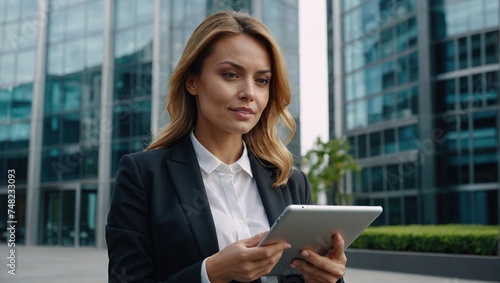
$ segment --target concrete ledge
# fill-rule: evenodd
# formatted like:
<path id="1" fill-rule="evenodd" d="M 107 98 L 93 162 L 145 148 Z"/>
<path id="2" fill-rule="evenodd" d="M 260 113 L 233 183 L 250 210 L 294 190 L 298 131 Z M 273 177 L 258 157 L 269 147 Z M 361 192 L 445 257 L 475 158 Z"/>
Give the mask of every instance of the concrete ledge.
<path id="1" fill-rule="evenodd" d="M 386 271 L 399 272 L 453 278 L 469 279 L 487 281 L 500 282 L 500 256 L 483 256 L 463 255 L 432 253 L 403 252 L 359 249 L 346 249 L 346 255 L 348 259 L 347 267 Z"/>

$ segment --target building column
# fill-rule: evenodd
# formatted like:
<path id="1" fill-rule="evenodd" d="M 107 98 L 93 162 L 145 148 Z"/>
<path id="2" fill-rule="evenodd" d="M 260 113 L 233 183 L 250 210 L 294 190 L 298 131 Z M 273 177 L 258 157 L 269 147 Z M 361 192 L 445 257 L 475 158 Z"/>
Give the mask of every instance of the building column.
<path id="1" fill-rule="evenodd" d="M 46 55 L 46 50 L 49 10 L 49 4 L 48 0 L 38 0 L 38 29 L 35 72 L 34 77 L 31 116 L 31 121 L 28 162 L 28 172 L 26 210 L 26 223 L 25 227 L 26 231 L 25 239 L 26 245 L 36 245 L 38 240 L 38 230 L 40 210 L 40 192 L 41 158 L 43 139 L 43 125 L 44 107 L 45 85 Z"/>
<path id="2" fill-rule="evenodd" d="M 418 131 L 420 144 L 418 150 L 419 154 L 420 176 L 421 184 L 420 189 L 420 193 L 419 219 L 422 224 L 433 224 L 437 221 L 436 208 L 436 191 L 435 168 L 436 150 L 434 133 L 436 129 L 434 125 L 433 88 L 433 83 L 431 79 L 431 54 L 430 49 L 431 41 L 430 20 L 431 14 L 430 12 L 429 1 L 419 1 L 417 2 L 418 52 L 418 85 L 419 89 L 418 104 Z"/>
<path id="3" fill-rule="evenodd" d="M 162 40 L 161 33 L 161 4 L 162 4 L 160 0 L 154 0 L 154 20 L 153 43 L 152 73 L 152 83 L 151 106 L 151 133 L 155 136 L 157 132 L 159 127 L 159 121 L 161 113 L 164 103 L 161 99 L 161 63 L 162 65 L 161 56 L 161 44 Z"/>
<path id="4" fill-rule="evenodd" d="M 342 26 L 342 6 L 341 1 L 332 0 L 333 12 L 333 64 L 332 64 L 334 71 L 333 76 L 334 98 L 333 96 L 334 120 L 334 138 L 339 138 L 345 135 L 344 120 L 344 114 L 343 83 L 344 76 L 343 69 L 343 51 Z"/>
<path id="5" fill-rule="evenodd" d="M 103 54 L 102 75 L 100 116 L 99 135 L 98 179 L 97 204 L 96 239 L 96 247 L 101 248 L 106 248 L 105 230 L 105 226 L 107 222 L 107 215 L 109 208 L 111 189 L 111 158 L 112 146 L 111 146 L 113 126 L 113 90 L 114 68 L 114 20 L 115 8 L 114 1 L 104 1 L 104 19 L 103 42 Z"/>

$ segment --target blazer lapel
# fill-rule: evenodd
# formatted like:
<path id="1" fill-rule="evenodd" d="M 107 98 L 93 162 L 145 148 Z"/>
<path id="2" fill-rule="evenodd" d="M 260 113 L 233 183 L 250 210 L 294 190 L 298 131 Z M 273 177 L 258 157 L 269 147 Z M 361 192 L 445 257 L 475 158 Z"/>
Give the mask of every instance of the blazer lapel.
<path id="1" fill-rule="evenodd" d="M 251 164 L 252 168 L 252 172 L 258 188 L 264 208 L 266 212 L 270 227 L 272 226 L 278 217 L 279 217 L 286 206 L 286 203 L 281 189 L 272 186 L 275 180 L 275 174 L 272 169 L 266 167 L 260 163 L 254 155 L 249 153 L 249 157 Z"/>
<path id="2" fill-rule="evenodd" d="M 218 243 L 214 223 L 199 166 L 192 144 L 188 136 L 176 144 L 172 149 L 172 153 L 171 157 L 167 162 L 167 166 L 182 207 L 185 217 L 191 228 L 201 253 L 202 257 L 208 257 L 219 251 Z"/>

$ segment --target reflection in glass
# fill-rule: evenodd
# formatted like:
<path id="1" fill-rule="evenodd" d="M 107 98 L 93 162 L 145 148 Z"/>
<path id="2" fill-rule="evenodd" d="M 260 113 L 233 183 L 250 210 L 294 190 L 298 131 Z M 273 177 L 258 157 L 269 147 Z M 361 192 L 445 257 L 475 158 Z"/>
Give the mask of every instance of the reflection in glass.
<path id="1" fill-rule="evenodd" d="M 394 54 L 395 49 L 394 48 L 395 41 L 394 40 L 393 31 L 392 27 L 382 31 L 380 37 L 381 44 L 380 50 L 381 48 L 381 57 L 383 58 L 391 55 Z"/>
<path id="2" fill-rule="evenodd" d="M 25 84 L 14 88 L 13 92 L 12 109 L 12 118 L 16 119 L 17 118 L 24 118 L 29 119 L 31 115 L 31 106 L 32 92 L 33 84 Z"/>
<path id="3" fill-rule="evenodd" d="M 500 87 L 499 72 L 495 71 L 496 72 L 489 72 L 485 74 L 486 78 L 484 82 L 484 86 L 486 93 L 486 99 L 487 105 L 496 105 L 498 102 L 498 98 L 500 94 Z"/>
<path id="4" fill-rule="evenodd" d="M 59 117 L 57 116 L 53 116 L 49 117 L 45 117 L 44 120 L 43 141 L 43 146 L 50 145 L 54 145 L 59 143 L 59 138 L 61 129 L 60 128 L 60 124 Z"/>
<path id="5" fill-rule="evenodd" d="M 388 211 L 389 217 L 389 225 L 398 225 L 402 223 L 401 220 L 401 201 L 399 197 L 391 197 L 388 199 L 389 207 Z"/>
<path id="6" fill-rule="evenodd" d="M 451 40 L 443 43 L 437 44 L 436 49 L 436 61 L 441 63 L 437 64 L 436 65 L 438 73 L 443 73 L 453 71 L 456 69 L 455 64 L 455 49 L 454 42 L 455 41 Z"/>
<path id="7" fill-rule="evenodd" d="M 370 156 L 378 156 L 381 154 L 382 150 L 382 146 L 381 133 L 379 132 L 375 132 L 370 134 Z"/>
<path id="8" fill-rule="evenodd" d="M 64 74 L 68 74 L 80 71 L 82 71 L 84 67 L 85 60 L 84 55 L 85 57 L 84 47 L 85 49 L 85 42 L 84 38 L 79 40 L 75 40 L 67 42 L 65 47 L 64 64 Z"/>
<path id="9" fill-rule="evenodd" d="M 79 223 L 79 246 L 95 246 L 96 215 L 97 207 L 97 195 L 96 188 L 92 190 L 82 190 L 81 195 L 81 207 Z"/>
<path id="10" fill-rule="evenodd" d="M 499 58 L 500 50 L 498 42 L 499 42 L 499 32 L 497 31 L 493 31 L 485 34 L 485 64 L 490 64 L 497 63 L 499 62 Z"/>
<path id="11" fill-rule="evenodd" d="M 416 196 L 407 196 L 405 197 L 404 198 L 404 204 L 405 220 L 404 224 L 409 225 L 418 223 L 418 201 Z"/>
<path id="12" fill-rule="evenodd" d="M 22 52 L 18 53 L 16 73 L 16 83 L 21 84 L 25 83 L 32 82 L 34 78 L 35 62 L 35 50 L 29 50 Z"/>
<path id="13" fill-rule="evenodd" d="M 67 39 L 79 38 L 84 36 L 85 30 L 85 5 L 78 4 L 80 5 L 75 5 L 68 9 L 67 10 L 67 19 L 66 30 L 65 34 Z"/>
<path id="14" fill-rule="evenodd" d="M 500 23 L 500 18 L 498 14 L 500 3 L 499 1 L 492 1 L 486 0 L 484 1 L 485 17 L 485 26 L 487 27 L 491 27 L 498 26 Z"/>
<path id="15" fill-rule="evenodd" d="M 469 107 L 469 87 L 468 76 L 464 76 L 459 78 L 459 102 L 460 108 L 465 109 Z"/>
<path id="16" fill-rule="evenodd" d="M 383 121 L 383 117 L 382 100 L 383 96 L 378 96 L 372 98 L 368 100 L 368 124 L 372 124 L 377 123 Z"/>
<path id="17" fill-rule="evenodd" d="M 384 131 L 384 148 L 385 154 L 389 154 L 397 152 L 396 151 L 396 146 L 395 129 L 388 129 Z"/>
<path id="18" fill-rule="evenodd" d="M 27 148 L 29 145 L 30 128 L 31 128 L 29 120 L 28 122 L 18 122 L 10 125 L 10 141 L 8 144 L 8 148 L 14 149 L 17 148 Z"/>
<path id="19" fill-rule="evenodd" d="M 116 0 L 116 5 L 115 9 L 116 9 L 115 15 L 116 21 L 116 29 L 120 29 L 131 26 L 134 24 L 135 20 L 135 11 L 137 10 L 136 5 L 137 0 L 118 0 L 117 2 Z"/>
<path id="20" fill-rule="evenodd" d="M 134 31 L 133 29 L 115 33 L 117 34 L 116 35 L 115 40 L 115 58 L 118 59 L 125 56 L 130 55 L 134 52 L 135 48 Z M 122 62 L 121 60 L 125 60 L 127 58 L 122 58 L 120 61 L 117 61 L 117 65 Z M 125 61 L 124 61 L 123 63 L 129 63 Z"/>
<path id="21" fill-rule="evenodd" d="M 408 20 L 408 35 L 409 33 L 408 46 L 411 47 L 415 47 L 417 44 L 418 38 L 418 34 L 417 27 L 416 16 L 412 17 Z"/>
<path id="22" fill-rule="evenodd" d="M 359 136 L 358 137 L 358 146 L 357 153 L 358 151 L 358 156 L 357 156 L 359 159 L 367 157 L 367 146 L 366 135 L 361 135 Z"/>
<path id="23" fill-rule="evenodd" d="M 475 30 L 480 29 L 484 27 L 484 21 L 485 17 L 484 12 L 484 7 L 483 2 L 485 2 L 485 0 L 469 0 L 470 4 L 470 9 L 468 12 L 470 21 L 468 29 L 471 30 Z"/>
<path id="24" fill-rule="evenodd" d="M 103 61 L 102 54 L 102 36 L 103 35 L 100 34 L 93 36 L 88 36 L 86 40 L 86 45 L 85 50 L 86 54 L 85 59 L 85 67 L 88 68 L 97 67 L 101 65 Z"/>
<path id="25" fill-rule="evenodd" d="M 463 37 L 458 40 L 458 58 L 459 62 L 458 63 L 458 67 L 459 69 L 463 69 L 468 67 L 468 54 L 467 37 Z"/>
<path id="26" fill-rule="evenodd" d="M 44 182 L 60 180 L 59 178 L 62 177 L 63 172 L 64 168 L 60 162 L 59 163 L 59 159 L 60 151 L 56 148 L 50 148 L 42 151 L 41 174 L 41 181 Z M 45 132 L 44 134 L 44 141 L 45 139 Z"/>
<path id="27" fill-rule="evenodd" d="M 402 170 L 403 184 L 403 189 L 415 189 L 417 186 L 418 169 L 417 164 L 413 163 L 405 163 L 401 165 Z"/>
<path id="28" fill-rule="evenodd" d="M 47 51 L 48 52 L 47 65 L 47 74 L 50 75 L 60 76 L 63 75 L 63 59 L 64 51 L 63 53 L 64 45 L 62 44 L 51 44 Z"/>
<path id="29" fill-rule="evenodd" d="M 136 10 L 136 19 L 137 23 L 147 22 L 148 21 L 152 21 L 153 18 L 154 2 L 153 0 L 145 0 L 147 1 L 141 0 L 143 1 L 137 1 L 135 12 Z"/>
<path id="30" fill-rule="evenodd" d="M 14 78 L 15 72 L 12 71 L 15 70 L 15 60 L 16 56 L 15 56 L 9 55 L 11 56 L 1 56 L 0 59 L 0 86 L 14 85 Z"/>
<path id="31" fill-rule="evenodd" d="M 480 34 L 476 34 L 476 35 L 471 36 L 471 63 L 473 67 L 481 65 L 482 58 L 481 57 L 481 36 Z"/>
<path id="32" fill-rule="evenodd" d="M 407 21 L 403 21 L 397 25 L 396 28 L 397 52 L 398 51 L 402 51 L 406 49 L 407 48 L 409 32 L 408 34 L 406 25 Z"/>
<path id="33" fill-rule="evenodd" d="M 418 140 L 417 130 L 417 126 L 415 125 L 409 125 L 411 126 L 400 127 L 398 133 L 399 131 L 399 151 L 402 152 L 407 150 L 416 149 L 418 144 L 414 141 Z"/>
<path id="34" fill-rule="evenodd" d="M 51 13 L 49 18 L 48 20 L 49 24 L 48 33 L 48 41 L 52 43 L 52 42 L 56 42 L 60 41 L 64 38 L 64 34 L 66 25 L 65 20 L 66 22 L 66 17 L 67 13 L 64 11 L 60 11 L 56 13 Z"/>
<path id="35" fill-rule="evenodd" d="M 87 18 L 86 22 L 87 24 L 87 28 L 86 30 L 87 34 L 95 33 L 99 33 L 102 34 L 102 31 L 104 26 L 103 22 L 104 16 L 103 8 L 104 10 L 104 2 L 98 0 L 96 1 L 87 1 L 86 6 L 87 4 Z"/>
<path id="36" fill-rule="evenodd" d="M 0 122 L 6 122 L 10 120 L 11 114 L 11 110 L 12 106 L 11 105 L 12 93 L 10 90 L 6 89 L 0 89 Z"/>
<path id="37" fill-rule="evenodd" d="M 391 165 L 387 165 L 386 168 L 386 182 L 385 180 L 387 192 L 388 191 L 396 191 L 400 190 L 400 185 L 402 181 L 402 177 L 399 172 L 399 165 L 397 164 L 393 164 Z"/>
<path id="38" fill-rule="evenodd" d="M 371 191 L 374 192 L 382 192 L 384 189 L 384 179 L 383 168 L 382 166 L 378 166 L 376 167 L 372 167 L 370 171 L 371 179 Z"/>
<path id="39" fill-rule="evenodd" d="M 61 121 L 63 130 L 62 141 L 64 143 L 75 143 L 79 141 L 80 139 L 80 113 L 78 112 L 74 112 L 76 113 L 67 114 L 63 116 Z"/>
<path id="40" fill-rule="evenodd" d="M 419 65 L 418 61 L 418 57 L 417 52 L 413 52 L 408 56 L 409 74 L 409 78 L 410 82 L 414 82 L 418 80 L 418 65 Z"/>
<path id="41" fill-rule="evenodd" d="M 75 75 L 77 76 L 71 77 L 67 76 L 64 82 L 63 108 L 63 109 L 67 111 L 80 109 L 81 103 L 82 88 L 82 84 L 80 74 Z"/>

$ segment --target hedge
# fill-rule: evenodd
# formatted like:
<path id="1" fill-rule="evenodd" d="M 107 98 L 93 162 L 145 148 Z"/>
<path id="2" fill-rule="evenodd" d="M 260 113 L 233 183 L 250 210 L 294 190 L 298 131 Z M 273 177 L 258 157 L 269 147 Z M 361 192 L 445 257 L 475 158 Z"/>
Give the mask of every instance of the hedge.
<path id="1" fill-rule="evenodd" d="M 351 244 L 349 248 L 401 251 L 428 252 L 435 253 L 470 254 L 475 255 L 496 255 L 499 235 L 499 226 L 448 224 L 446 225 L 419 225 L 397 226 L 385 226 L 369 227 Z"/>

